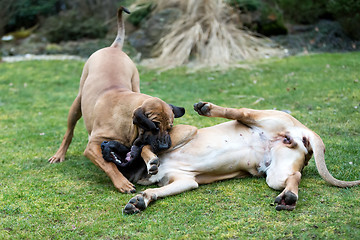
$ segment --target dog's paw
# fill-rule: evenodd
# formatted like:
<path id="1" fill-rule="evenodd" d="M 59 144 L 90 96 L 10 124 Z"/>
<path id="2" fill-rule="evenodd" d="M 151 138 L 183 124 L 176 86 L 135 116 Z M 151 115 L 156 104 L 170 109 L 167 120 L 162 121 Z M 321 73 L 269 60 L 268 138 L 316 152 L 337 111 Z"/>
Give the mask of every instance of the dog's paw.
<path id="1" fill-rule="evenodd" d="M 135 197 L 131 198 L 129 202 L 126 205 L 123 210 L 123 213 L 126 214 L 133 214 L 138 213 L 146 209 L 146 206 L 144 198 L 142 195 L 136 195 Z"/>
<path id="2" fill-rule="evenodd" d="M 276 197 L 275 202 L 275 204 L 277 204 L 275 209 L 279 211 L 284 210 L 286 210 L 291 211 L 295 209 L 296 203 L 298 199 L 297 195 L 290 191 L 286 191 L 288 192 L 282 193 Z"/>
<path id="3" fill-rule="evenodd" d="M 152 159 L 148 162 L 148 173 L 151 175 L 156 175 L 158 172 L 158 168 L 160 165 L 159 157 L 158 159 L 157 157 Z"/>
<path id="4" fill-rule="evenodd" d="M 120 180 L 118 181 L 114 180 L 113 183 L 115 188 L 122 193 L 127 193 L 125 194 L 131 193 L 135 193 L 136 191 L 136 189 L 134 185 L 126 179 L 124 180 Z"/>
<path id="5" fill-rule="evenodd" d="M 204 102 L 199 102 L 195 104 L 194 105 L 194 110 L 200 115 L 206 116 L 210 116 L 211 104 L 212 103 Z"/>
<path id="6" fill-rule="evenodd" d="M 52 156 L 52 157 L 48 159 L 48 162 L 52 164 L 53 163 L 63 162 L 65 160 L 65 156 L 63 155 L 59 156 L 56 155 Z"/>

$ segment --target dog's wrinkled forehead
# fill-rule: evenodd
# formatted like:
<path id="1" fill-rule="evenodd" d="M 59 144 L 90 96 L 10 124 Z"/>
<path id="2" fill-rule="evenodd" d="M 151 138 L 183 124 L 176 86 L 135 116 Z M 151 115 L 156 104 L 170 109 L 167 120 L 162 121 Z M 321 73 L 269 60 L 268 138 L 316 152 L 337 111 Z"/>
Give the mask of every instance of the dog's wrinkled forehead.
<path id="1" fill-rule="evenodd" d="M 288 131 L 280 133 L 279 134 L 275 141 L 277 145 L 277 149 L 280 150 L 279 154 L 285 156 L 280 156 L 285 158 L 289 161 L 297 162 L 298 167 L 296 168 L 302 169 L 302 167 L 306 166 L 313 153 L 309 140 L 309 132 L 303 130 L 299 128 L 295 128 L 293 129 L 288 129 Z M 293 156 L 295 159 L 290 160 Z"/>
<path id="2" fill-rule="evenodd" d="M 308 150 L 309 145 L 308 142 L 308 138 L 306 134 L 302 131 L 296 128 L 294 129 L 293 129 L 280 133 L 278 139 L 281 140 L 284 145 L 290 148 L 296 148 L 300 147 L 303 151 L 307 152 Z"/>
<path id="3" fill-rule="evenodd" d="M 166 127 L 172 124 L 174 120 L 174 115 L 172 110 L 169 105 L 164 102 L 160 100 L 158 101 L 149 101 L 149 103 L 144 106 L 144 112 L 147 117 L 152 121 L 158 122 Z"/>

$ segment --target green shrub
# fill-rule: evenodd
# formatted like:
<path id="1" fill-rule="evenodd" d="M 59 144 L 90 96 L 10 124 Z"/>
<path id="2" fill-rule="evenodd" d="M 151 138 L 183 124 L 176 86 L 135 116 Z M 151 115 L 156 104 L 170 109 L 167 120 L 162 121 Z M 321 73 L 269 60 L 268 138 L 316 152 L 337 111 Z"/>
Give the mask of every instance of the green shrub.
<path id="1" fill-rule="evenodd" d="M 326 8 L 327 0 L 301 0 L 303 1 L 295 0 L 274 0 L 277 5 L 282 9 L 285 19 L 292 22 L 304 24 L 309 24 L 317 22 L 320 16 L 326 14 Z"/>
<path id="2" fill-rule="evenodd" d="M 137 10 L 131 13 L 127 19 L 127 20 L 135 26 L 139 26 L 142 20 L 146 18 L 151 12 L 153 8 L 153 4 L 149 3 L 151 4 L 145 4 L 140 8 Z"/>
<path id="3" fill-rule="evenodd" d="M 257 31 L 258 32 L 266 36 L 280 35 L 288 33 L 287 32 L 287 30 L 284 24 L 284 22 L 283 15 L 281 10 L 269 4 L 263 4 L 260 10 L 261 11 L 261 15 Z"/>
<path id="4" fill-rule="evenodd" d="M 245 27 L 253 31 L 255 31 L 263 35 L 268 36 L 283 34 L 287 34 L 287 30 L 284 25 L 283 18 L 281 10 L 278 9 L 273 2 L 257 0 L 227 0 L 226 2 L 235 9 L 239 9 L 241 13 L 245 13 L 246 14 L 250 13 L 253 17 L 256 16 L 251 23 L 243 23 Z"/>
<path id="5" fill-rule="evenodd" d="M 360 1 L 358 0 L 330 0 L 327 6 L 327 9 L 332 13 L 342 26 L 345 32 L 351 37 L 355 39 L 360 40 Z"/>
<path id="6" fill-rule="evenodd" d="M 39 16 L 49 16 L 57 13 L 57 7 L 59 3 L 59 0 L 18 0 L 13 2 L 14 12 L 12 16 L 9 20 L 5 28 L 6 32 L 14 31 L 23 27 L 27 28 L 31 27 L 37 23 L 39 19 Z"/>
<path id="7" fill-rule="evenodd" d="M 260 0 L 227 0 L 228 4 L 234 7 L 239 9 L 244 12 L 250 11 L 251 12 L 255 11 L 259 9 L 260 9 L 262 4 Z"/>
<path id="8" fill-rule="evenodd" d="M 62 41 L 76 40 L 84 38 L 88 38 L 92 39 L 97 38 L 104 38 L 108 30 L 106 25 L 102 24 L 100 20 L 94 17 L 88 18 L 83 17 L 79 17 L 75 11 L 68 11 L 60 15 L 51 17 L 47 19 L 44 25 L 44 29 L 46 29 L 46 36 L 49 41 L 54 43 L 58 43 Z"/>

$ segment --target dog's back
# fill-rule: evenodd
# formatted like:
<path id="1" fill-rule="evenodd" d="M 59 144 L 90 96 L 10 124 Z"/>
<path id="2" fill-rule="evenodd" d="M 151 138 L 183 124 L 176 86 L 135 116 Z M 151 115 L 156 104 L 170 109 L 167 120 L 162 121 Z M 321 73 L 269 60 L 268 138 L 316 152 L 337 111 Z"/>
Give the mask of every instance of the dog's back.
<path id="1" fill-rule="evenodd" d="M 86 106 L 82 106 L 83 112 L 92 112 L 92 109 L 98 99 L 104 92 L 113 88 L 127 90 L 133 92 L 140 92 L 139 75 L 136 66 L 126 53 L 122 51 L 125 35 L 124 21 L 122 16 L 122 12 L 131 13 L 124 7 L 120 7 L 117 12 L 118 20 L 118 31 L 115 39 L 111 46 L 100 49 L 92 54 L 85 64 L 82 75 L 80 80 L 79 95 L 81 98 L 81 102 L 87 102 Z"/>

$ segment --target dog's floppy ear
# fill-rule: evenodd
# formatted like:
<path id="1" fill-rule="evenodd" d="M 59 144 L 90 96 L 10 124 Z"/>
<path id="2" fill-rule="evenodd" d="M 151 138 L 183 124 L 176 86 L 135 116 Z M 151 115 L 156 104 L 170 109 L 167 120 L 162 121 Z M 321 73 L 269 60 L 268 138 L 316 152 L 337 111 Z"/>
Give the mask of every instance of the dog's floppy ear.
<path id="1" fill-rule="evenodd" d="M 182 107 L 178 107 L 171 104 L 168 105 L 171 107 L 171 108 L 174 114 L 174 117 L 177 118 L 182 117 L 185 113 L 185 109 Z"/>
<path id="2" fill-rule="evenodd" d="M 156 126 L 152 121 L 148 119 L 144 113 L 143 109 L 140 107 L 134 111 L 133 118 L 133 124 L 134 124 L 143 129 L 147 131 L 157 131 L 159 130 Z"/>

